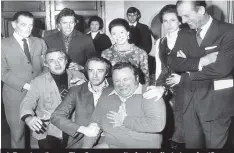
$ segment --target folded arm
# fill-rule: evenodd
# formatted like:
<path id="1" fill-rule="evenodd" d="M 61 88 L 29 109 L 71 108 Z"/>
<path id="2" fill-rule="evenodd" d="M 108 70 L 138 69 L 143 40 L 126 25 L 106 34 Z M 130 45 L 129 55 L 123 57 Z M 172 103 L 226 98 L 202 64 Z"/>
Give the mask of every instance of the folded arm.
<path id="1" fill-rule="evenodd" d="M 126 116 L 124 120 L 124 126 L 131 129 L 135 131 L 142 132 L 147 132 L 151 133 L 156 132 L 160 132 L 164 129 L 166 121 L 166 109 L 165 104 L 163 99 L 161 98 L 156 102 L 153 100 L 152 99 L 143 101 L 143 106 L 144 116 L 140 117 L 134 116 Z"/>
<path id="2" fill-rule="evenodd" d="M 197 72 L 190 72 L 190 79 L 193 80 L 199 80 L 214 79 L 218 79 L 229 76 L 233 70 L 234 66 L 234 39 L 233 34 L 234 36 L 234 30 L 230 30 L 226 35 L 224 35 L 222 39 L 218 39 L 220 40 L 219 45 L 220 43 L 219 52 L 217 56 L 217 60 L 213 63 L 203 67 L 201 71 Z"/>

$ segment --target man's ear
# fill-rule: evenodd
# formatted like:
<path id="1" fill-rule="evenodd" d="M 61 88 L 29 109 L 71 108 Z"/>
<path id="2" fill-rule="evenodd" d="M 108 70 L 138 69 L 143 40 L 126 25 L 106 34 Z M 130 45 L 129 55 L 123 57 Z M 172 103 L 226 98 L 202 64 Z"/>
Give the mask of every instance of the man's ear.
<path id="1" fill-rule="evenodd" d="M 49 67 L 49 65 L 47 63 L 45 55 L 42 55 L 43 64 L 45 67 Z"/>
<path id="2" fill-rule="evenodd" d="M 16 27 L 16 23 L 17 25 L 16 21 L 12 21 L 11 23 L 13 28 L 15 29 Z"/>
<path id="3" fill-rule="evenodd" d="M 205 12 L 205 7 L 201 6 L 200 6 L 198 10 L 198 13 L 202 15 L 204 15 L 206 11 Z"/>

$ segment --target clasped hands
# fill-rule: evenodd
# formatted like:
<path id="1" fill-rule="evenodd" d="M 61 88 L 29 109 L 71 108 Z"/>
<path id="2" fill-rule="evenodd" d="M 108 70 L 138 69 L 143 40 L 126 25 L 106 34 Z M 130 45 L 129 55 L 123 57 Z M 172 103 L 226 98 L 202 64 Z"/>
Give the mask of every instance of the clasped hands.
<path id="1" fill-rule="evenodd" d="M 80 127 L 78 132 L 80 132 L 89 137 L 96 137 L 99 133 L 100 129 L 98 125 L 96 124 L 98 123 L 91 123 L 91 125 L 90 123 L 88 127 L 80 126 L 82 127 Z"/>

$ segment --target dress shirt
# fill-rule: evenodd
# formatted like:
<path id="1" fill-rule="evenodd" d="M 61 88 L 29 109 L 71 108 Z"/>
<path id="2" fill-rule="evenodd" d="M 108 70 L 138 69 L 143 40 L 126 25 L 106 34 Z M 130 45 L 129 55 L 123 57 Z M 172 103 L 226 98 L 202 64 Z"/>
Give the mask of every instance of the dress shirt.
<path id="1" fill-rule="evenodd" d="M 209 19 L 207 23 L 201 27 L 200 37 L 203 39 L 204 39 L 205 35 L 207 32 L 213 20 L 213 19 L 209 14 Z M 198 67 L 199 71 L 201 71 L 203 67 L 202 65 L 201 67 L 200 61 Z"/>
<path id="2" fill-rule="evenodd" d="M 213 20 L 213 19 L 209 14 L 209 19 L 207 23 L 201 27 L 200 37 L 203 39 L 204 39 L 205 35 L 207 32 Z"/>
<path id="3" fill-rule="evenodd" d="M 156 64 L 155 79 L 157 80 L 159 76 L 160 75 L 162 70 L 161 65 L 161 61 L 159 57 L 159 44 L 161 39 L 165 39 L 163 38 L 159 39 L 156 41 L 156 45 L 155 58 Z M 168 35 L 168 33 L 165 37 L 167 38 L 167 44 L 169 49 L 171 50 L 173 49 L 178 36 L 178 31 L 181 29 L 177 29 L 177 30 L 169 34 L 171 35 Z"/>
<path id="4" fill-rule="evenodd" d="M 105 79 L 98 87 L 94 89 L 89 80 L 88 85 L 88 87 L 89 91 L 93 93 L 94 103 L 95 108 L 96 106 L 98 101 L 102 93 L 103 89 L 108 87 L 109 85 L 107 80 Z"/>
<path id="5" fill-rule="evenodd" d="M 23 44 L 24 42 L 23 43 L 22 39 L 26 39 L 29 49 L 29 53 L 30 51 L 30 46 L 28 38 L 24 38 L 15 32 L 13 34 L 14 37 L 20 45 L 23 51 L 24 51 L 24 48 Z M 24 52 L 22 53 L 26 54 Z"/>
<path id="6" fill-rule="evenodd" d="M 115 94 L 119 97 L 122 102 L 122 103 L 119 108 L 119 112 L 118 110 L 119 113 L 121 107 L 123 107 L 123 111 L 124 109 L 125 113 L 127 113 L 126 110 L 126 103 L 125 103 L 127 100 L 128 99 L 134 95 L 138 94 L 142 94 L 142 85 L 139 83 L 138 87 L 134 92 L 133 94 L 127 97 L 123 97 L 120 95 L 114 90 L 107 96 L 111 96 L 111 95 Z"/>
<path id="7" fill-rule="evenodd" d="M 93 40 L 94 39 L 98 33 L 99 31 L 95 32 L 91 32 L 91 36 Z"/>
<path id="8" fill-rule="evenodd" d="M 136 27 L 137 23 L 138 22 L 133 22 L 135 23 L 129 23 L 130 28 L 131 26 Z"/>

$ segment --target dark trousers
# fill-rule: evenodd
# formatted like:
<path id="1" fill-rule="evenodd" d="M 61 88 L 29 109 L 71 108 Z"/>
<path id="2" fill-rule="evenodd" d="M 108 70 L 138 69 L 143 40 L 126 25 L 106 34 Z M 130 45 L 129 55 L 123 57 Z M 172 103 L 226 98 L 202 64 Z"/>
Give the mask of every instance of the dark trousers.
<path id="1" fill-rule="evenodd" d="M 68 135 L 64 133 L 63 134 L 63 139 L 60 139 L 53 136 L 47 135 L 48 136 L 44 139 L 38 140 L 38 144 L 40 149 L 50 149 L 59 148 L 64 149 L 67 145 Z"/>
<path id="2" fill-rule="evenodd" d="M 186 148 L 224 148 L 226 143 L 228 139 L 231 121 L 231 117 L 225 118 L 217 119 L 210 121 L 203 121 L 197 110 L 197 108 L 194 100 L 192 100 L 183 116 L 184 127 L 185 133 L 185 144 Z"/>

